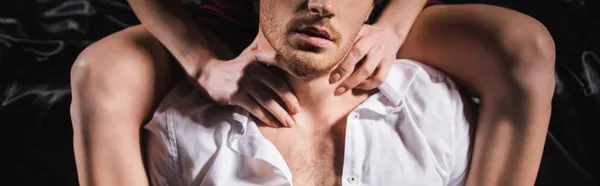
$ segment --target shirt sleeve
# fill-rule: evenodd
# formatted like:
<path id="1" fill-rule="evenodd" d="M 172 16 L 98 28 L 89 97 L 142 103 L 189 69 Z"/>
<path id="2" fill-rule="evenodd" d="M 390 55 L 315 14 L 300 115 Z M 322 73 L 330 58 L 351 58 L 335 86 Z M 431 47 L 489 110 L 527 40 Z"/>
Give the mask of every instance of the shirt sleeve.
<path id="1" fill-rule="evenodd" d="M 473 102 L 468 98 L 463 97 L 459 94 L 456 99 L 456 117 L 454 127 L 455 127 L 454 132 L 454 146 L 452 156 L 449 163 L 449 175 L 448 186 L 460 186 L 464 185 L 470 164 L 471 150 L 471 139 L 472 135 L 470 126 L 474 120 L 472 120 L 473 115 L 472 110 Z"/>
<path id="2" fill-rule="evenodd" d="M 471 110 L 464 106 L 470 106 L 472 102 L 468 99 L 463 99 L 458 87 L 451 78 L 436 69 L 417 62 L 407 64 L 415 64 L 423 67 L 415 71 L 415 76 L 411 78 L 410 87 L 407 93 L 406 101 L 408 109 L 412 112 L 412 119 L 418 127 L 420 131 L 426 139 L 429 149 L 437 162 L 436 168 L 443 181 L 443 185 L 464 185 L 465 180 L 469 166 L 470 158 L 470 149 L 471 141 L 470 126 Z"/>
<path id="3" fill-rule="evenodd" d="M 168 122 L 170 120 L 169 111 L 164 111 L 166 112 L 155 113 L 153 117 L 144 128 L 149 131 L 146 137 L 146 158 L 148 174 L 151 185 L 163 186 L 170 185 L 181 185 L 180 179 L 176 161 L 177 155 L 177 149 L 174 143 L 175 138 L 172 135 L 173 131 L 171 127 L 172 123 Z"/>
<path id="4" fill-rule="evenodd" d="M 166 185 L 177 185 L 181 184 L 175 181 L 180 179 L 177 174 L 178 172 L 174 161 L 173 150 L 177 150 L 171 144 L 173 138 L 170 135 L 167 116 L 168 111 L 161 113 L 155 114 L 153 118 L 145 127 L 149 132 L 146 137 L 147 143 L 146 145 L 147 165 L 148 174 L 151 185 L 155 185 L 159 186 Z"/>
<path id="5" fill-rule="evenodd" d="M 175 86 L 164 98 L 151 119 L 144 127 L 148 132 L 146 136 L 146 164 L 151 185 L 163 186 L 164 185 L 183 185 L 183 179 L 181 175 L 179 160 L 179 153 L 178 142 L 175 133 L 174 112 L 184 110 L 182 107 L 196 106 L 197 105 L 202 106 L 203 102 L 201 97 L 194 96 L 195 92 L 191 86 L 184 81 Z"/>

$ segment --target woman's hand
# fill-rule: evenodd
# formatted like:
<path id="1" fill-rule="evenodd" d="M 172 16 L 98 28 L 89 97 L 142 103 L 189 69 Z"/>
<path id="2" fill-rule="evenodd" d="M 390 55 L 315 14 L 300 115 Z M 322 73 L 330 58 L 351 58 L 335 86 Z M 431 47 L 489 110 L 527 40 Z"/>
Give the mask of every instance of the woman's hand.
<path id="1" fill-rule="evenodd" d="M 287 127 L 294 125 L 294 122 L 289 113 L 294 114 L 299 112 L 300 108 L 298 100 L 291 90 L 286 81 L 282 78 L 277 76 L 263 64 L 278 65 L 275 52 L 256 51 L 256 41 L 249 46 L 236 58 L 228 61 L 212 60 L 204 64 L 200 73 L 193 78 L 204 92 L 204 94 L 218 103 L 225 105 L 237 105 L 242 107 L 266 124 L 273 127 L 278 127 L 280 124 Z M 276 100 L 282 100 L 287 110 Z"/>
<path id="2" fill-rule="evenodd" d="M 385 79 L 390 66 L 395 59 L 398 52 L 405 38 L 400 36 L 391 28 L 381 26 L 364 24 L 353 47 L 345 59 L 330 76 L 330 83 L 334 83 L 338 81 L 348 73 L 352 73 L 350 77 L 345 80 L 335 91 L 335 95 L 339 95 L 349 90 L 356 88 L 367 90 L 373 89 L 379 86 Z M 358 67 L 356 65 L 361 62 Z"/>

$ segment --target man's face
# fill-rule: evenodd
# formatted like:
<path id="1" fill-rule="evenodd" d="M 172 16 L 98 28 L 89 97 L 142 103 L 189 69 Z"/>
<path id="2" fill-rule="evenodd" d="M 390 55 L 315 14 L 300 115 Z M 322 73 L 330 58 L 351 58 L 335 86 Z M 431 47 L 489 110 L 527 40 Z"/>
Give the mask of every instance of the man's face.
<path id="1" fill-rule="evenodd" d="M 346 55 L 349 50 L 352 46 L 360 29 L 370 14 L 374 0 L 260 0 L 260 27 L 265 37 L 278 54 L 279 59 L 287 63 L 290 71 L 301 77 L 313 77 L 325 75 L 331 71 Z M 315 8 L 320 8 L 319 4 L 324 4 L 320 10 Z"/>

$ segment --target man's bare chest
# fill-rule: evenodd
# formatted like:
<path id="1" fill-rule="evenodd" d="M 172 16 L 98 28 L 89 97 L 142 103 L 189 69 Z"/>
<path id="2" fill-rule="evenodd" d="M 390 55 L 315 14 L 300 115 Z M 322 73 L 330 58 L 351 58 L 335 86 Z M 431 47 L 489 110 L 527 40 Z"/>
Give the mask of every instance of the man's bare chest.
<path id="1" fill-rule="evenodd" d="M 343 168 L 344 152 L 344 142 L 345 140 L 344 131 L 334 130 L 318 132 L 305 130 L 296 128 L 276 128 L 261 127 L 260 130 L 264 137 L 274 144 L 274 145 L 281 154 L 286 162 L 292 174 L 294 186 L 312 186 L 316 185 L 323 186 L 341 185 L 341 177 Z"/>

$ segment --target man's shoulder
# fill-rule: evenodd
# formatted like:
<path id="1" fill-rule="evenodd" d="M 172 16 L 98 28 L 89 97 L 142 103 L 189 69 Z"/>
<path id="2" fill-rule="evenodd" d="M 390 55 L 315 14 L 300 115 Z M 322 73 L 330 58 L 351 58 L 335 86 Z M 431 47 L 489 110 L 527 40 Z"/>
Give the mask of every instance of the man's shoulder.
<path id="1" fill-rule="evenodd" d="M 407 115 L 410 119 L 406 120 L 401 120 L 410 123 L 398 123 L 402 125 L 414 126 L 416 130 L 410 132 L 418 131 L 435 157 L 441 170 L 450 171 L 453 166 L 463 166 L 461 165 L 454 165 L 454 160 L 449 157 L 462 158 L 467 158 L 468 148 L 470 144 L 470 110 L 465 108 L 471 104 L 469 99 L 464 99 L 453 80 L 438 70 L 418 62 L 410 60 L 396 60 L 385 83 L 388 89 L 394 89 L 397 95 L 402 95 L 399 102 L 404 112 L 400 112 Z"/>
<path id="2" fill-rule="evenodd" d="M 163 114 L 167 112 L 171 112 L 175 111 L 182 112 L 186 112 L 199 109 L 197 108 L 205 108 L 215 106 L 210 100 L 199 94 L 199 93 L 189 82 L 183 81 L 175 85 L 167 94 L 160 103 L 157 109 L 156 108 L 155 114 Z"/>
<path id="3" fill-rule="evenodd" d="M 442 72 L 432 67 L 422 63 L 413 60 L 405 59 L 399 59 L 394 62 L 390 71 L 391 76 L 397 76 L 395 77 L 402 76 L 404 77 L 393 79 L 400 79 L 405 78 L 404 82 L 402 82 L 399 84 L 406 83 L 410 86 L 407 86 L 407 90 L 413 90 L 419 88 L 411 86 L 416 82 L 422 84 L 435 84 L 442 83 L 447 84 L 449 83 L 454 84 L 452 80 Z M 455 88 L 453 85 L 447 88 Z"/>
<path id="4" fill-rule="evenodd" d="M 220 121 L 226 121 L 227 119 L 244 113 L 240 111 L 240 108 L 231 106 L 222 106 L 217 104 L 213 101 L 200 94 L 198 90 L 194 86 L 187 82 L 183 81 L 176 85 L 163 99 L 154 113 L 153 117 L 145 128 L 149 129 L 149 127 L 156 128 L 156 127 L 166 129 L 166 125 L 173 125 L 174 129 L 179 128 L 186 128 L 190 126 L 194 126 L 193 128 L 197 128 L 196 126 L 203 126 L 198 129 L 206 130 L 212 130 L 221 127 L 221 123 L 224 124 L 228 123 Z"/>
<path id="5" fill-rule="evenodd" d="M 463 98 L 454 82 L 450 78 L 440 71 L 428 66 L 412 60 L 396 60 L 390 70 L 390 74 L 380 89 L 385 94 L 389 94 L 392 96 L 387 96 L 393 103 L 397 98 L 397 104 L 402 107 L 406 114 L 410 115 L 411 120 L 427 138 L 438 139 L 443 141 L 455 138 L 457 134 L 462 134 L 469 130 L 467 114 L 464 107 L 469 104 L 469 100 Z"/>
<path id="6" fill-rule="evenodd" d="M 391 98 L 396 97 L 398 104 L 402 104 L 410 110 L 414 112 L 435 114 L 439 117 L 444 117 L 444 120 L 451 121 L 450 119 L 462 113 L 463 99 L 458 87 L 451 78 L 440 71 L 434 68 L 412 60 L 401 59 L 395 61 L 390 70 L 388 77 L 380 89 L 386 94 L 392 94 Z"/>
<path id="7" fill-rule="evenodd" d="M 434 97 L 444 97 L 447 99 L 461 98 L 458 89 L 453 80 L 440 71 L 434 68 L 413 60 L 403 59 L 398 59 L 391 65 L 388 76 L 383 84 L 379 88 L 391 101 L 397 104 L 401 102 L 410 102 L 410 100 L 404 100 L 406 99 L 415 98 L 424 99 Z M 430 101 L 423 103 L 432 103 Z"/>

